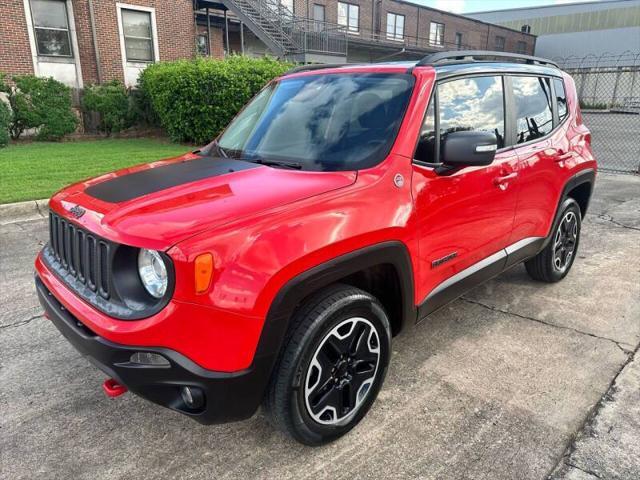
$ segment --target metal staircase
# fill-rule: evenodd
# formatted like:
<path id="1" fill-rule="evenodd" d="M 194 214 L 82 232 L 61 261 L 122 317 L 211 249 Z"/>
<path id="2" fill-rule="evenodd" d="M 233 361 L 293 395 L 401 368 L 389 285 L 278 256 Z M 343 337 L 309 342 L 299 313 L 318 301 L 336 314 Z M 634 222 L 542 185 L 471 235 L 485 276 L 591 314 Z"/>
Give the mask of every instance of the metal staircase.
<path id="1" fill-rule="evenodd" d="M 305 18 L 297 17 L 277 0 L 219 0 L 223 5 L 236 16 L 277 56 L 291 61 L 302 62 L 323 62 L 329 59 L 334 62 L 346 61 L 347 43 L 347 34 L 344 28 L 329 27 L 323 22 L 318 22 Z"/>
<path id="2" fill-rule="evenodd" d="M 293 55 L 300 53 L 301 49 L 294 41 L 288 32 L 286 23 L 291 22 L 292 13 L 277 0 L 220 0 L 223 4 L 251 29 L 251 30 L 273 53 L 282 58 L 289 58 Z"/>

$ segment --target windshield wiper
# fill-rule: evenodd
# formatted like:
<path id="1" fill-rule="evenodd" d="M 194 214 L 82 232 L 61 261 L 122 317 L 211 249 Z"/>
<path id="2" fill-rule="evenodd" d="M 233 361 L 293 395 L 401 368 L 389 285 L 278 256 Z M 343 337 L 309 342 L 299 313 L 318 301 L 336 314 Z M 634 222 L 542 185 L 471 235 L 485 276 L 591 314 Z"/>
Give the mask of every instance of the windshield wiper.
<path id="1" fill-rule="evenodd" d="M 267 166 L 271 166 L 280 167 L 299 170 L 302 169 L 302 164 L 294 162 L 288 162 L 276 160 L 256 159 L 252 159 L 247 161 L 260 164 Z"/>
<path id="2" fill-rule="evenodd" d="M 227 153 L 220 145 L 216 140 L 213 144 L 216 148 L 220 155 L 224 158 L 229 158 L 229 156 Z"/>

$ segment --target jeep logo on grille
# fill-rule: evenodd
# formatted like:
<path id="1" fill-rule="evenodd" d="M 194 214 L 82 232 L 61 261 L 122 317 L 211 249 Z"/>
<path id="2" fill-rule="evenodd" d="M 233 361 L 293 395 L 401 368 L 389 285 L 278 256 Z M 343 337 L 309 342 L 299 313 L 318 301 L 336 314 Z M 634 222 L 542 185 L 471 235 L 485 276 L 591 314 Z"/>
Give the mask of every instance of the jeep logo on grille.
<path id="1" fill-rule="evenodd" d="M 81 217 L 85 214 L 86 210 L 81 207 L 77 205 L 69 209 L 69 211 L 74 217 L 79 219 Z"/>

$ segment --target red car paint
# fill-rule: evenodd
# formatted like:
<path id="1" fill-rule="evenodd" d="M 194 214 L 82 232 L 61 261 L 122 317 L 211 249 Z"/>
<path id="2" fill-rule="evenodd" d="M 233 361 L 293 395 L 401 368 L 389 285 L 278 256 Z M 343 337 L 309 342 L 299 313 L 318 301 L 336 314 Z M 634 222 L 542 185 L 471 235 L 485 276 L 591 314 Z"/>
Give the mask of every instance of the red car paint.
<path id="1" fill-rule="evenodd" d="M 96 334 L 117 344 L 168 348 L 177 351 L 205 369 L 223 372 L 237 372 L 251 367 L 270 307 L 279 291 L 293 277 L 341 255 L 386 241 L 401 241 L 409 252 L 414 280 L 414 305 L 419 305 L 438 284 L 498 250 L 527 237 L 547 237 L 564 186 L 578 171 L 597 168 L 591 152 L 589 131 L 582 124 L 572 78 L 564 75 L 570 119 L 543 141 L 498 153 L 491 166 L 466 168 L 442 177 L 434 169 L 412 163 L 416 141 L 437 75 L 433 67 L 412 68 L 416 83 L 400 130 L 387 158 L 376 166 L 361 171 L 317 172 L 284 170 L 264 166 L 191 182 L 120 203 L 103 202 L 85 193 L 86 188 L 112 178 L 174 162 L 193 161 L 195 154 L 123 170 L 73 185 L 55 195 L 50 202 L 51 210 L 105 239 L 132 246 L 166 251 L 175 266 L 175 290 L 169 303 L 155 315 L 136 321 L 117 320 L 99 311 L 75 295 L 38 257 L 35 269 L 48 290 L 74 315 Z M 202 296 L 195 293 L 193 262 L 197 254 L 212 253 L 216 267 L 209 291 Z M 406 72 L 406 66 L 382 65 L 323 70 L 326 75 L 363 72 L 390 73 Z M 458 256 L 435 270 L 431 263 L 452 251 L 453 244 Z M 77 220 L 67 211 L 78 204 L 87 212 Z M 318 74 L 306 71 L 298 76 Z"/>

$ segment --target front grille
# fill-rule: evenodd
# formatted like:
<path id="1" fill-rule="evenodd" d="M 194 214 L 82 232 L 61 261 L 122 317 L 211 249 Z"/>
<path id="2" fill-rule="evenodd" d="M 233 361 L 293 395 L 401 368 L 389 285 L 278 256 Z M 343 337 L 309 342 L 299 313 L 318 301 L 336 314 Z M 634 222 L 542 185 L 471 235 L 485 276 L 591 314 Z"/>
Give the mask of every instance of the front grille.
<path id="1" fill-rule="evenodd" d="M 111 267 L 110 263 L 111 253 L 111 244 L 80 228 L 54 213 L 50 212 L 49 220 L 50 224 L 50 247 L 55 258 L 63 270 L 103 298 L 108 300 L 111 295 Z"/>

